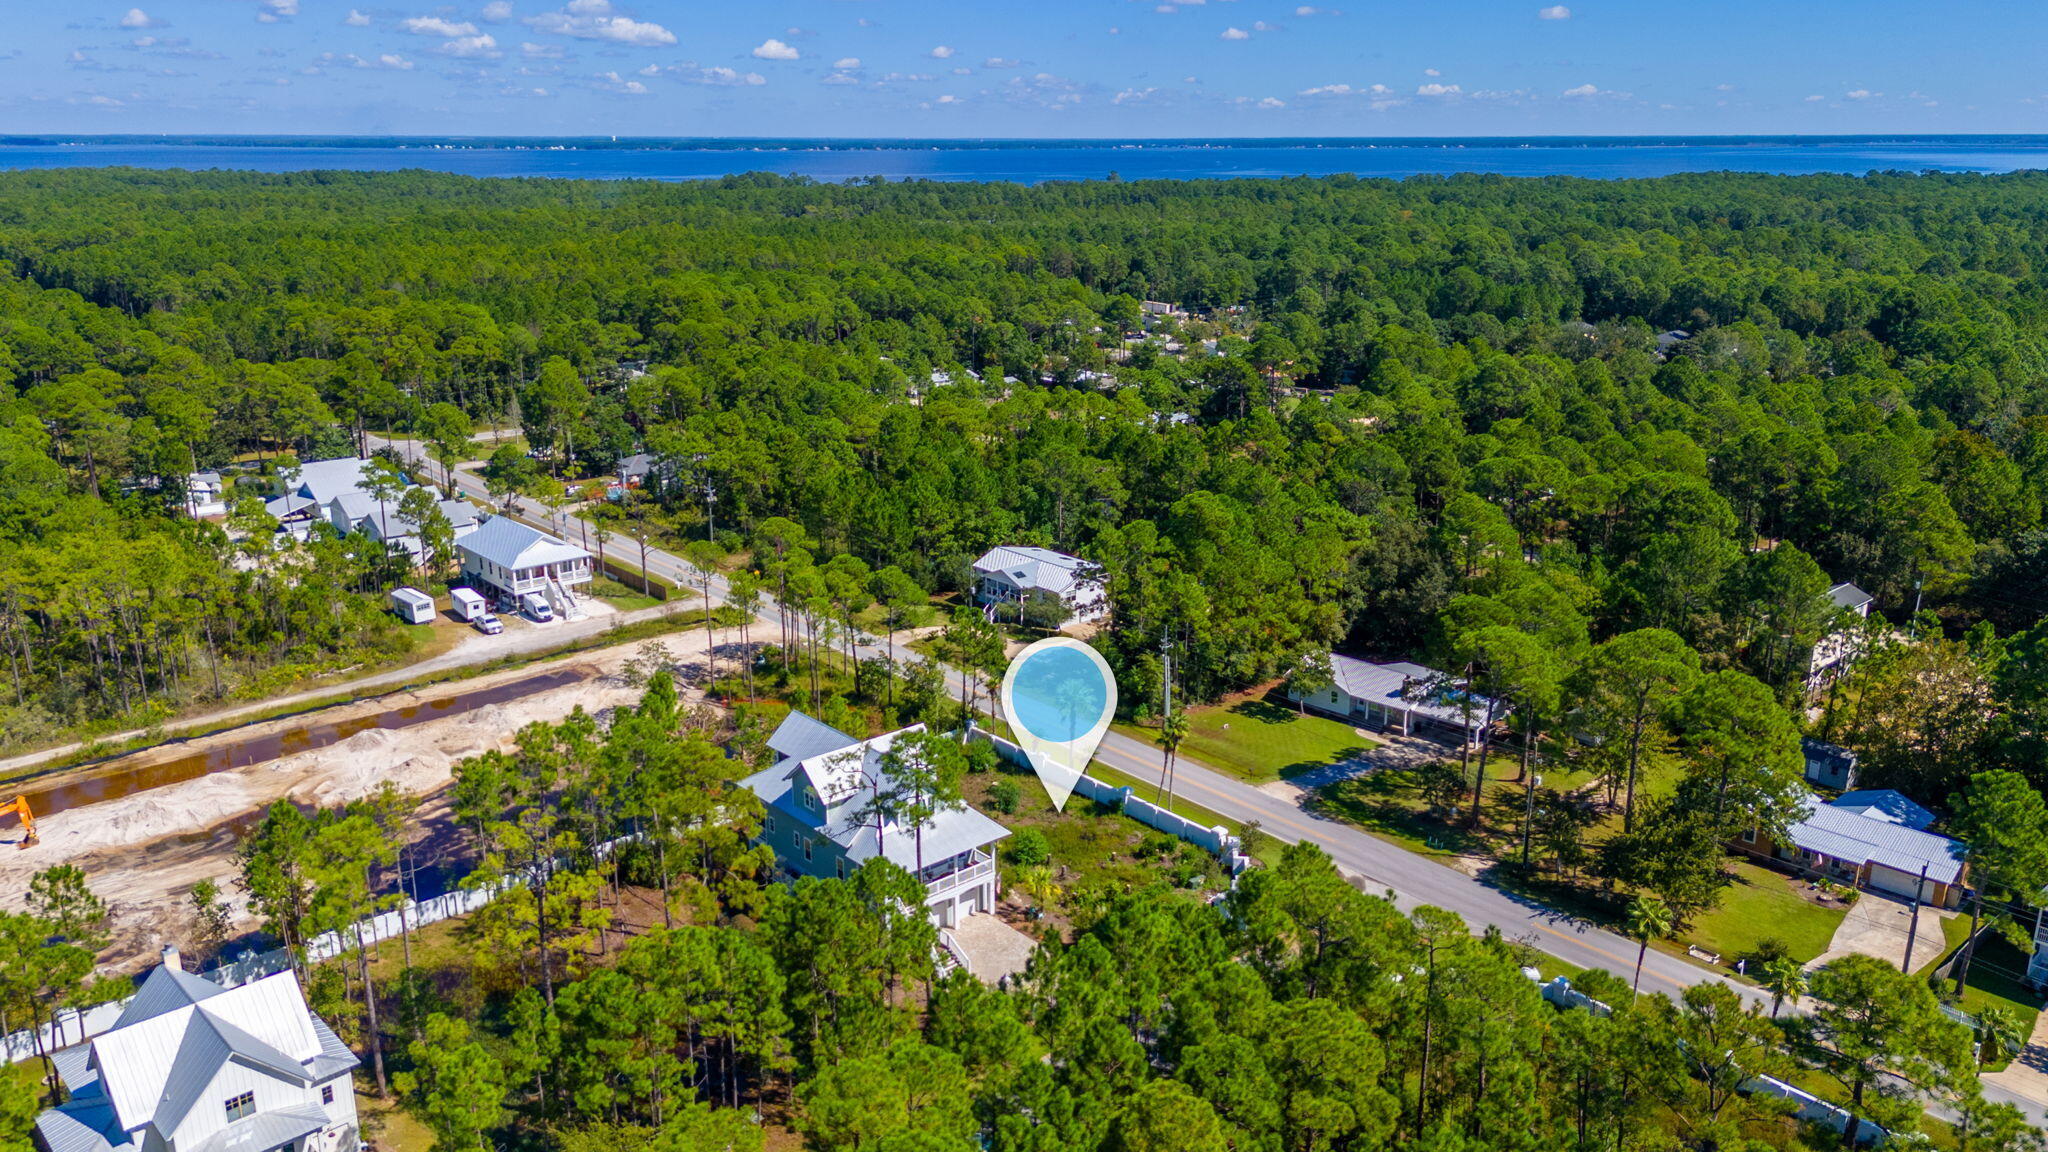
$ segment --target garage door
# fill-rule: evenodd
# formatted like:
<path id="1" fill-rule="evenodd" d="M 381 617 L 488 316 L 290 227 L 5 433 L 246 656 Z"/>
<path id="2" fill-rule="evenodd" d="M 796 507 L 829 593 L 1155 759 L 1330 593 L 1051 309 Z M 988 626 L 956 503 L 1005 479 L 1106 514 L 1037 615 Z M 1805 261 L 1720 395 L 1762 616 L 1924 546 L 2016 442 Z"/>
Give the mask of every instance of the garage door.
<path id="1" fill-rule="evenodd" d="M 1868 874 L 1867 883 L 1872 889 L 1911 900 L 1920 876 L 1873 863 Z M 1934 883 L 1930 882 L 1921 894 L 1922 901 L 1931 898 Z"/>

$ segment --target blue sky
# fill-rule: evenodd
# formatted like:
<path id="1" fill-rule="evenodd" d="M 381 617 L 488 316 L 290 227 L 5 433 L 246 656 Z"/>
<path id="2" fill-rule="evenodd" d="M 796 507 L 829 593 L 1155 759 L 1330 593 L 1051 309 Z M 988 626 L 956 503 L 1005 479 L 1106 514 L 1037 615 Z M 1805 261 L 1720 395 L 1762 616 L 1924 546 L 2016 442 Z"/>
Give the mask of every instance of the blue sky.
<path id="1" fill-rule="evenodd" d="M 2048 131 L 2048 81 L 2033 50 L 2048 31 L 2048 4 L 1812 0 L 1707 4 L 1608 0 L 1389 3 L 1385 0 L 1051 0 L 933 3 L 904 0 L 408 0 L 74 0 L 65 4 L 9 0 L 0 47 L 0 132 L 229 132 L 386 134 L 896 136 L 1225 136 Z"/>

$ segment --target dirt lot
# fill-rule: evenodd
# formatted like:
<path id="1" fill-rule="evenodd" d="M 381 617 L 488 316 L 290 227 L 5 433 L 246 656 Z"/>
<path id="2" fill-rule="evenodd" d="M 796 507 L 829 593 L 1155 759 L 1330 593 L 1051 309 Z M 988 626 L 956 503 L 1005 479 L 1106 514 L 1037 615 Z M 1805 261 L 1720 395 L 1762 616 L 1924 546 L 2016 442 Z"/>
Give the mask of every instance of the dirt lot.
<path id="1" fill-rule="evenodd" d="M 634 702 L 640 694 L 619 675 L 622 665 L 642 651 L 641 641 L 452 684 L 420 694 L 407 693 L 256 726 L 142 753 L 84 771 L 74 778 L 98 777 L 267 735 L 387 711 L 564 669 L 583 674 L 583 678 L 565 686 L 396 730 L 371 728 L 329 745 L 47 815 L 38 821 L 41 843 L 28 851 L 0 850 L 0 907 L 21 908 L 32 873 L 62 863 L 78 864 L 112 911 L 114 943 L 101 959 L 107 969 L 138 967 L 168 941 L 187 942 L 190 923 L 186 894 L 199 879 L 213 878 L 235 899 L 238 930 L 255 927 L 233 888 L 235 838 L 260 810 L 281 797 L 307 804 L 334 805 L 369 795 L 386 779 L 424 799 L 418 811 L 429 843 L 446 840 L 444 790 L 457 760 L 493 748 L 509 748 L 518 729 L 529 722 L 559 720 L 579 705 L 591 713 Z M 662 638 L 688 675 L 693 662 L 701 667 L 705 635 L 693 631 Z M 701 692 L 685 689 L 685 701 L 701 701 Z M 20 835 L 10 827 L 0 845 Z"/>

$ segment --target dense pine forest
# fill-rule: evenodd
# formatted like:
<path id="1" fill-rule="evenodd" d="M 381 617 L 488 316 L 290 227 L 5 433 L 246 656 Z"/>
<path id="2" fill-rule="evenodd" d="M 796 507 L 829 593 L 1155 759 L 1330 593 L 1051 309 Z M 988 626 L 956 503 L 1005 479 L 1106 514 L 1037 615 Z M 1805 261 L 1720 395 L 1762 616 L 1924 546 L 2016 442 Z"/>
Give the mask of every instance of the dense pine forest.
<path id="1" fill-rule="evenodd" d="M 256 503 L 295 462 L 357 453 L 371 434 L 419 437 L 443 465 L 490 453 L 473 428 L 523 436 L 486 469 L 494 488 L 561 492 L 644 449 L 668 463 L 630 510 L 669 542 L 826 618 L 962 592 L 972 558 L 996 543 L 1043 543 L 1102 565 L 1114 614 L 1098 637 L 1134 719 L 1151 720 L 1171 642 L 1176 700 L 1195 703 L 1282 680 L 1313 684 L 1332 647 L 1457 668 L 1513 707 L 1520 745 L 1594 766 L 1623 825 L 1583 851 L 1589 818 L 1541 851 L 1649 917 L 1629 932 L 1646 943 L 1716 901 L 1722 841 L 1745 827 L 1784 828 L 1801 800 L 1799 737 L 1820 734 L 1861 754 L 1869 783 L 1900 788 L 1970 832 L 1998 907 L 2048 881 L 2048 528 L 2048 175 L 1681 176 L 1649 181 L 1490 178 L 973 185 L 738 178 L 688 185 L 461 179 L 453 176 L 69 171 L 0 174 L 0 745 L 141 722 L 406 651 L 379 604 L 390 562 L 359 538 L 278 536 Z M 1928 983 L 1880 964 L 1837 963 L 1804 985 L 1818 1006 L 1793 1025 L 1711 984 L 1673 1001 L 1586 976 L 1618 1014 L 1559 1013 L 1539 1000 L 1524 947 L 1355 890 L 1314 847 L 1290 847 L 1212 906 L 1162 888 L 1103 900 L 1005 990 L 936 972 L 912 877 L 888 866 L 777 887 L 745 846 L 761 817 L 725 791 L 723 752 L 682 725 L 666 685 L 611 725 L 529 729 L 517 756 L 458 769 L 457 812 L 485 870 L 568 858 L 563 881 L 467 924 L 458 979 L 384 980 L 387 1018 L 348 1031 L 388 1047 L 395 1088 L 448 1152 L 479 1147 L 737 1149 L 791 1137 L 826 1150 L 1056 1152 L 1785 1148 L 1813 1138 L 1737 1087 L 1759 1071 L 1833 1077 L 1874 1120 L 1905 1126 L 1926 1100 L 1953 1110 L 1968 1148 L 2033 1148 L 2013 1114 L 1978 1099 L 1971 1036 L 1941 1018 Z M 294 941 L 316 892 L 369 894 L 375 810 L 302 814 L 283 805 L 245 842 L 245 888 L 278 939 Z M 677 924 L 625 940 L 606 930 L 621 887 L 655 877 Z M 893 721 L 958 719 L 929 679 L 865 695 Z M 1812 692 L 1809 653 L 1852 627 L 1863 657 L 1845 681 Z M 188 475 L 225 468 L 232 483 L 225 524 L 182 514 Z M 691 864 L 595 861 L 588 846 L 630 830 Z M 1876 598 L 1870 622 L 1847 623 L 1825 593 L 1848 581 Z M 962 619 L 939 651 L 985 666 Z M 76 970 L 24 994 L 54 1004 L 84 977 Z M 1652 763 L 1677 785 L 1637 803 Z"/>

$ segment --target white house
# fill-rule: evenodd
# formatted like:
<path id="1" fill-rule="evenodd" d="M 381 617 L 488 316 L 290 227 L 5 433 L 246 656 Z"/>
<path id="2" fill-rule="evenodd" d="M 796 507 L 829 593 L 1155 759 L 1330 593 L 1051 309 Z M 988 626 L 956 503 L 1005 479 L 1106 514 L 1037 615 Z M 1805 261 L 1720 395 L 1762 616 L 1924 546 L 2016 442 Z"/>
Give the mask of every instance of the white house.
<path id="1" fill-rule="evenodd" d="M 1380 664 L 1335 654 L 1331 656 L 1332 684 L 1306 697 L 1290 689 L 1289 699 L 1363 727 L 1393 731 L 1405 735 L 1446 735 L 1470 742 L 1484 732 L 1490 722 L 1497 722 L 1509 715 L 1510 709 L 1453 683 L 1436 670 L 1408 662 Z"/>
<path id="2" fill-rule="evenodd" d="M 111 1029 L 52 1056 L 70 1099 L 38 1116 L 38 1144 L 50 1152 L 356 1152 L 358 1123 L 351 1074 L 359 1061 L 324 1022 L 310 1012 L 293 971 L 279 973 L 230 989 L 184 971 L 176 948 L 166 948 L 163 965 L 150 973 Z"/>
<path id="3" fill-rule="evenodd" d="M 189 473 L 185 481 L 185 512 L 194 518 L 201 518 L 225 515 L 227 511 L 224 482 L 220 473 L 211 471 Z"/>
<path id="4" fill-rule="evenodd" d="M 1841 674 L 1860 653 L 1859 637 L 1852 626 L 1837 626 L 1818 641 L 1811 652 L 1807 681 L 1810 688 L 1820 688 Z M 1860 619 L 1868 617 L 1874 598 L 1852 583 L 1844 582 L 1831 586 L 1826 594 L 1836 609 Z"/>
<path id="5" fill-rule="evenodd" d="M 367 507 L 373 509 L 377 502 L 362 492 L 362 471 L 368 460 L 364 458 L 350 457 L 301 463 L 296 478 L 283 494 L 266 501 L 265 509 L 287 527 L 318 518 L 326 518 L 333 522 L 335 500 L 347 494 L 359 494 L 368 500 Z M 350 505 L 358 522 L 364 505 L 359 501 Z M 345 534 L 353 529 L 354 524 L 344 527 L 336 521 L 336 527 Z"/>
<path id="6" fill-rule="evenodd" d="M 1109 614 L 1108 603 L 1099 567 L 1075 556 L 1035 546 L 996 546 L 977 559 L 973 566 L 976 575 L 975 598 L 987 606 L 1015 603 L 1030 594 L 1055 596 L 1081 622 L 1097 620 Z"/>
<path id="7" fill-rule="evenodd" d="M 992 912 L 1000 889 L 995 857 L 995 843 L 1010 833 L 1003 826 L 969 807 L 937 813 L 923 825 L 921 836 L 924 867 L 919 873 L 916 829 L 892 818 L 880 828 L 859 815 L 875 794 L 876 784 L 888 782 L 880 762 L 898 737 L 922 730 L 921 724 L 860 742 L 806 716 L 792 711 L 768 741 L 778 755 L 777 764 L 740 782 L 762 799 L 765 809 L 760 839 L 774 850 L 779 863 L 791 874 L 843 878 L 868 860 L 882 856 L 920 878 L 927 888 L 927 908 L 937 925 L 950 928 L 967 915 Z"/>
<path id="8" fill-rule="evenodd" d="M 464 582 L 473 587 L 491 589 L 512 600 L 527 593 L 541 593 L 559 614 L 570 618 L 582 613 L 574 601 L 574 590 L 588 585 L 592 578 L 592 558 L 589 552 L 504 516 L 492 517 L 456 541 Z"/>
<path id="9" fill-rule="evenodd" d="M 356 529 L 385 544 L 388 551 L 402 552 L 414 561 L 418 561 L 425 547 L 417 524 L 394 505 L 387 504 L 386 508 L 372 511 L 358 522 Z M 436 503 L 452 529 L 452 537 L 457 543 L 476 530 L 480 522 L 476 508 L 465 500 L 443 500 Z"/>

